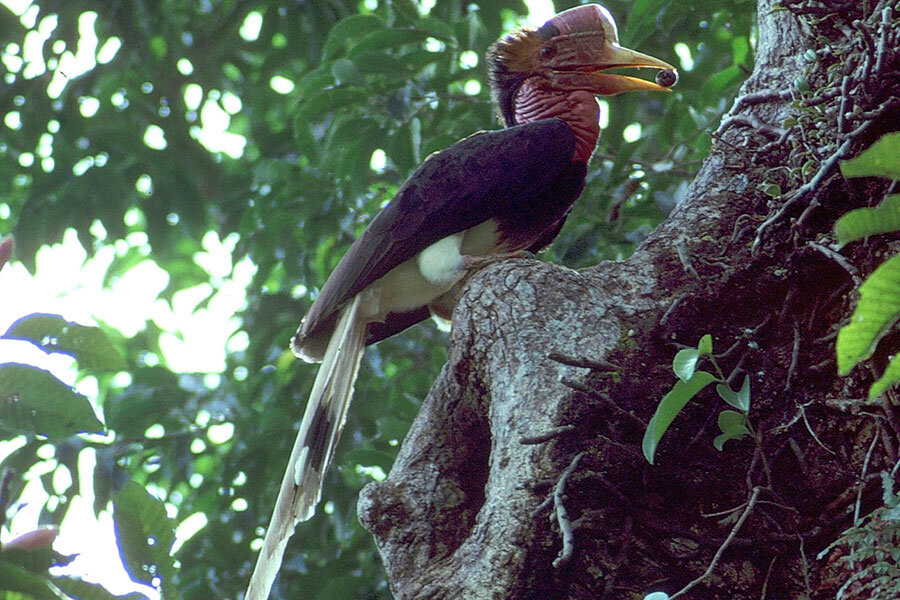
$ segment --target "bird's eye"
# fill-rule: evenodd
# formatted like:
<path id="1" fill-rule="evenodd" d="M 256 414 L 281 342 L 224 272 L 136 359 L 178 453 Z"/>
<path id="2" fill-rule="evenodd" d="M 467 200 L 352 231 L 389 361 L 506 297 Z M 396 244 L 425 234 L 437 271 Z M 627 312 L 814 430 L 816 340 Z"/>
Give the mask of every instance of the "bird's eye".
<path id="1" fill-rule="evenodd" d="M 546 59 L 550 59 L 554 57 L 556 53 L 556 48 L 552 45 L 545 45 L 540 48 L 539 54 L 540 53 L 541 58 Z"/>

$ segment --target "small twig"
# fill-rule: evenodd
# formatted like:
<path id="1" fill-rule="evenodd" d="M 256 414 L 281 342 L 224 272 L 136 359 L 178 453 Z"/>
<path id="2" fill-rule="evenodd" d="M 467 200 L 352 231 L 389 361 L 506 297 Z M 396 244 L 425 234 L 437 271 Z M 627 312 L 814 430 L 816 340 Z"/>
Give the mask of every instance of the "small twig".
<path id="1" fill-rule="evenodd" d="M 784 129 L 782 134 L 776 139 L 762 146 L 756 154 L 758 155 L 764 155 L 769 152 L 774 148 L 780 146 L 786 142 L 792 131 L 792 129 Z"/>
<path id="2" fill-rule="evenodd" d="M 753 484 L 753 474 L 756 467 L 758 461 L 760 460 L 761 452 L 760 446 L 757 444 L 754 449 L 754 453 L 751 459 L 751 462 L 747 470 L 745 481 L 749 489 Z"/>
<path id="3" fill-rule="evenodd" d="M 895 436 L 900 436 L 900 423 L 894 410 L 894 407 L 887 394 L 882 395 L 881 404 L 887 420 L 894 432 Z"/>
<path id="4" fill-rule="evenodd" d="M 822 442 L 814 431 L 807 417 L 805 410 L 805 405 L 798 405 L 802 419 L 807 429 L 811 436 L 817 443 L 821 447 L 828 452 L 833 455 L 837 455 L 837 453 L 833 450 L 828 447 Z M 811 401 L 809 404 L 813 403 Z"/>
<path id="5" fill-rule="evenodd" d="M 741 356 L 730 373 L 727 377 L 725 382 L 727 385 L 731 385 L 736 377 L 743 371 L 742 365 L 748 355 L 750 351 L 749 347 Z"/>
<path id="6" fill-rule="evenodd" d="M 782 306 L 778 314 L 777 322 L 782 322 L 787 311 L 791 304 L 796 293 L 796 288 L 791 288 L 787 292 L 783 301 Z"/>
<path id="7" fill-rule="evenodd" d="M 714 518 L 723 517 L 729 515 L 738 511 L 744 508 L 747 504 L 746 501 L 732 508 L 712 513 L 701 513 L 700 517 L 709 518 Z"/>
<path id="8" fill-rule="evenodd" d="M 850 276 L 857 287 L 862 284 L 862 280 L 856 267 L 849 263 L 845 257 L 832 249 L 810 240 L 806 245 L 821 253 L 832 260 L 844 269 Z"/>
<path id="9" fill-rule="evenodd" d="M 880 437 L 876 431 L 866 455 L 864 461 L 857 491 L 857 496 L 854 511 L 854 516 L 853 520 L 854 526 L 859 526 L 860 522 L 860 512 L 861 508 L 862 494 L 866 484 L 866 475 L 869 463 L 875 447 Z"/>
<path id="10" fill-rule="evenodd" d="M 593 370 L 599 370 L 618 371 L 619 367 L 605 360 L 594 360 L 581 357 L 576 357 L 565 355 L 555 351 L 549 353 L 548 358 L 556 362 L 570 366 L 586 368 Z"/>
<path id="11" fill-rule="evenodd" d="M 882 443 L 886 454 L 888 459 L 892 462 L 896 459 L 897 454 L 895 449 L 893 440 L 886 427 L 881 427 L 881 433 Z"/>
<path id="12" fill-rule="evenodd" d="M 845 137 L 847 142 L 855 139 L 865 131 L 870 126 L 875 122 L 875 117 L 873 117 L 869 120 L 867 120 L 862 123 L 855 129 L 838 137 Z M 882 104 L 876 111 L 880 111 L 881 107 L 891 107 L 897 103 L 897 100 L 890 100 Z"/>
<path id="13" fill-rule="evenodd" d="M 809 371 L 818 372 L 825 369 L 836 362 L 836 358 L 830 355 L 829 357 L 818 363 L 811 365 L 806 369 Z"/>
<path id="14" fill-rule="evenodd" d="M 877 49 L 876 64 L 875 62 L 874 72 L 877 77 L 882 72 L 883 58 L 885 53 L 885 49 L 887 34 L 891 25 L 892 10 L 890 6 L 885 6 L 882 11 L 882 16 L 879 39 Z"/>
<path id="15" fill-rule="evenodd" d="M 588 395 L 593 398 L 598 399 L 621 415 L 638 425 L 642 428 L 646 428 L 647 423 L 635 415 L 624 409 L 609 398 L 603 395 L 581 382 L 564 375 L 559 381 L 564 385 L 574 390 Z"/>
<path id="16" fill-rule="evenodd" d="M 757 229 L 757 235 L 750 250 L 755 254 L 761 242 L 764 232 L 774 223 L 782 218 L 785 213 L 792 205 L 817 189 L 820 183 L 836 164 L 838 160 L 843 159 L 849 153 L 853 137 L 850 137 L 826 160 L 822 164 L 817 172 L 810 181 L 786 196 L 785 200 L 779 210 L 769 217 Z"/>
<path id="17" fill-rule="evenodd" d="M 803 536 L 798 531 L 797 536 L 800 541 L 799 546 L 799 550 L 803 564 L 803 572 L 807 598 L 812 598 L 812 590 L 810 580 L 808 564 L 808 560 L 806 556 L 804 545 L 805 541 Z"/>
<path id="18" fill-rule="evenodd" d="M 754 437 L 763 470 L 766 480 L 766 486 L 771 488 L 772 482 L 772 474 L 766 457 L 762 447 L 762 434 L 754 431 Z"/>
<path id="19" fill-rule="evenodd" d="M 543 510 L 549 506 L 553 499 L 553 495 L 550 494 L 536 507 L 531 511 L 530 516 L 533 518 L 537 517 Z"/>
<path id="20" fill-rule="evenodd" d="M 568 563 L 572 555 L 574 544 L 574 532 L 563 501 L 563 497 L 567 478 L 573 473 L 584 452 L 581 452 L 574 457 L 570 464 L 563 472 L 555 487 L 553 494 L 553 500 L 556 517 L 562 536 L 562 540 L 563 546 L 557 557 L 552 564 L 553 568 L 558 568 Z"/>
<path id="21" fill-rule="evenodd" d="M 686 273 L 699 280 L 701 279 L 699 275 L 692 265 L 689 251 L 686 246 L 683 240 L 677 240 L 674 245 L 680 261 Z"/>
<path id="22" fill-rule="evenodd" d="M 731 530 L 725 541 L 721 544 L 705 572 L 670 597 L 670 600 L 674 600 L 679 597 L 685 594 L 691 589 L 704 581 L 711 575 L 721 558 L 724 552 L 734 539 L 755 506 L 760 492 L 762 488 L 759 486 L 755 486 L 745 509 Z"/>
<path id="23" fill-rule="evenodd" d="M 713 135 L 716 136 L 720 135 L 725 129 L 732 124 L 727 122 L 740 116 L 735 114 L 744 107 L 779 100 L 787 100 L 793 98 L 794 88 L 787 90 L 765 90 L 745 94 L 736 98 L 729 112 L 732 116 L 723 120 Z"/>
<path id="24" fill-rule="evenodd" d="M 735 220 L 733 228 L 732 235 L 730 239 L 729 244 L 734 243 L 742 234 L 748 227 L 744 227 L 739 230 L 738 228 L 744 221 L 749 220 L 753 221 L 753 217 L 750 215 L 745 213 L 738 216 Z"/>
<path id="25" fill-rule="evenodd" d="M 800 345 L 800 332 L 795 320 L 794 325 L 794 336 L 791 360 L 786 378 L 784 389 L 785 393 L 789 394 L 792 386 L 791 382 L 796 370 L 799 355 Z"/>
<path id="26" fill-rule="evenodd" d="M 798 444 L 794 438 L 790 438 L 787 443 L 789 447 L 793 453 L 803 473 L 804 478 L 809 476 L 809 470 L 807 466 L 805 457 Z"/>
<path id="27" fill-rule="evenodd" d="M 555 438 L 565 433 L 575 430 L 575 425 L 568 424 L 552 428 L 544 432 L 544 433 L 533 436 L 527 436 L 520 438 L 519 443 L 525 445 L 534 445 L 543 443 Z"/>
<path id="28" fill-rule="evenodd" d="M 780 127 L 768 124 L 763 122 L 753 115 L 746 115 L 740 114 L 727 117 L 722 122 L 714 134 L 718 136 L 731 126 L 738 125 L 745 125 L 768 136 L 780 139 L 785 133 L 785 129 Z"/>
<path id="29" fill-rule="evenodd" d="M 838 116 L 837 125 L 838 133 L 844 133 L 845 129 L 845 121 L 846 105 L 850 97 L 849 90 L 849 86 L 852 78 L 849 73 L 844 75 L 841 86 L 841 98 L 837 118 Z M 852 60 L 848 61 L 846 70 L 849 71 Z"/>
<path id="30" fill-rule="evenodd" d="M 896 98 L 890 98 L 882 103 L 877 107 L 869 111 L 864 111 L 854 115 L 859 119 L 868 121 L 879 118 L 886 112 L 893 109 L 898 104 L 900 104 L 900 99 Z"/>
<path id="31" fill-rule="evenodd" d="M 898 459 L 891 471 L 890 473 L 890 477 L 892 480 L 895 476 L 897 472 L 900 467 L 900 459 Z"/>
<path id="32" fill-rule="evenodd" d="M 713 357 L 719 360 L 723 360 L 725 358 L 729 356 L 741 345 L 744 340 L 742 339 L 737 339 L 728 349 L 718 354 L 714 354 Z"/>
<path id="33" fill-rule="evenodd" d="M 683 294 L 674 299 L 664 313 L 659 322 L 660 325 L 665 325 L 670 317 L 671 315 L 680 303 L 686 296 L 686 294 Z"/>
<path id="34" fill-rule="evenodd" d="M 790 428 L 802 418 L 802 409 L 806 406 L 812 403 L 812 401 L 804 405 L 797 404 L 795 403 L 798 408 L 797 413 L 786 423 L 781 424 L 773 427 L 766 432 L 771 433 L 777 434 L 787 430 Z"/>
<path id="35" fill-rule="evenodd" d="M 761 591 L 760 600 L 765 600 L 768 584 L 773 568 L 773 567 L 778 557 L 777 554 L 770 562 L 762 587 Z"/>
<path id="36" fill-rule="evenodd" d="M 787 90 L 776 90 L 772 89 L 744 94 L 736 99 L 730 112 L 736 112 L 745 105 L 753 105 L 780 100 L 787 100 L 792 98 L 795 90 L 793 87 Z"/>

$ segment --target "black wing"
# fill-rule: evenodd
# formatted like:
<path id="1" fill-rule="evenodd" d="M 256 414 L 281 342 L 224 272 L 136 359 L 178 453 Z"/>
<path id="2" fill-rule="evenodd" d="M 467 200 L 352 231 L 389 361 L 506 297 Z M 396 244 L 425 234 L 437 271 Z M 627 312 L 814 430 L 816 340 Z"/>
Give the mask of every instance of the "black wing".
<path id="1" fill-rule="evenodd" d="M 548 119 L 500 130 L 476 133 L 439 152 L 432 154 L 404 184 L 391 201 L 374 219 L 367 229 L 352 245 L 330 276 L 303 321 L 298 337 L 303 338 L 319 334 L 318 329 L 332 327 L 336 311 L 358 292 L 436 241 L 489 220 L 522 211 L 533 212 L 536 204 L 542 202 L 561 173 L 571 169 L 575 142 L 574 134 L 568 124 L 558 119 Z"/>

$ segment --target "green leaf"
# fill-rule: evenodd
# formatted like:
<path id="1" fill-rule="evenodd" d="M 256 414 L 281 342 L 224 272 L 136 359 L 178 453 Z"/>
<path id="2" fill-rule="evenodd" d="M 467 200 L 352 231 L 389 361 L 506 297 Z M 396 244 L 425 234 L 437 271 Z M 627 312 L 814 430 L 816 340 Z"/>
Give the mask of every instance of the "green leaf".
<path id="1" fill-rule="evenodd" d="M 705 334 L 700 340 L 697 348 L 688 348 L 680 350 L 675 356 L 673 360 L 673 370 L 678 377 L 684 381 L 688 381 L 693 377 L 699 357 L 712 354 L 712 338 L 710 334 Z"/>
<path id="2" fill-rule="evenodd" d="M 717 450 L 722 451 L 724 443 L 732 439 L 738 439 L 751 434 L 746 425 L 747 421 L 747 414 L 728 410 L 720 412 L 718 419 L 718 426 L 723 433 L 719 435 L 714 439 L 713 444 Z"/>
<path id="3" fill-rule="evenodd" d="M 362 39 L 348 52 L 348 56 L 352 59 L 365 52 L 399 46 L 409 43 L 425 41 L 428 37 L 432 37 L 430 33 L 422 30 L 410 29 L 383 29 L 368 34 Z"/>
<path id="4" fill-rule="evenodd" d="M 872 385 L 869 391 L 869 399 L 874 400 L 883 394 L 892 386 L 900 382 L 900 354 L 896 354 L 890 359 L 889 363 L 881 377 Z"/>
<path id="5" fill-rule="evenodd" d="M 708 77 L 705 87 L 705 91 L 710 93 L 717 94 L 739 81 L 743 75 L 743 72 L 738 65 L 732 65 Z"/>
<path id="6" fill-rule="evenodd" d="M 776 184 L 772 183 L 767 183 L 763 184 L 760 184 L 760 188 L 764 193 L 770 197 L 775 198 L 780 198 L 782 195 L 782 191 L 780 186 Z"/>
<path id="7" fill-rule="evenodd" d="M 888 332 L 900 315 L 900 254 L 891 258 L 877 268 L 859 288 L 860 298 L 848 325 L 842 327 L 838 334 L 836 345 L 838 368 L 839 374 L 845 375 L 858 363 L 869 358 L 874 351 L 880 339 Z"/>
<path id="8" fill-rule="evenodd" d="M 456 36 L 453 27 L 447 23 L 434 17 L 428 16 L 419 21 L 417 26 L 436 38 L 451 42 L 456 42 Z"/>
<path id="9" fill-rule="evenodd" d="M 75 357 L 81 369 L 102 372 L 117 372 L 125 369 L 127 365 L 122 354 L 112 343 L 105 333 L 98 327 L 82 325 L 67 321 L 59 315 L 35 313 L 17 320 L 1 338 L 26 340 L 34 344 L 47 353 L 62 353 Z"/>
<path id="10" fill-rule="evenodd" d="M 739 392 L 735 392 L 725 384 L 717 384 L 716 390 L 720 397 L 732 406 L 745 413 L 749 412 L 750 402 L 750 384 L 749 375 L 745 375 L 742 386 Z"/>
<path id="11" fill-rule="evenodd" d="M 392 80 L 405 80 L 408 76 L 408 68 L 397 58 L 385 51 L 368 51 L 355 54 L 353 62 L 361 72 L 373 74 L 376 73 L 390 75 Z"/>
<path id="12" fill-rule="evenodd" d="M 8 592 L 12 594 L 0 594 L 4 598 L 27 600 L 65 600 L 66 596 L 57 590 L 46 577 L 33 573 L 18 565 L 0 559 L 0 592 Z"/>
<path id="13" fill-rule="evenodd" d="M 712 336 L 709 334 L 704 334 L 701 338 L 698 344 L 698 348 L 699 356 L 703 356 L 712 354 Z"/>
<path id="14" fill-rule="evenodd" d="M 653 32 L 657 29 L 659 17 L 673 0 L 636 0 L 629 10 L 628 19 L 621 38 L 630 47 L 636 47 Z"/>
<path id="15" fill-rule="evenodd" d="M 650 464 L 654 464 L 654 455 L 659 442 L 675 418 L 689 401 L 704 388 L 717 379 L 711 374 L 704 371 L 698 371 L 688 381 L 678 380 L 673 387 L 662 399 L 649 423 L 643 438 L 642 447 L 644 455 Z"/>
<path id="16" fill-rule="evenodd" d="M 162 587 L 165 591 L 174 573 L 174 560 L 170 553 L 175 539 L 174 530 L 163 503 L 148 493 L 141 485 L 133 481 L 127 483 L 113 499 L 115 532 L 120 556 L 130 575 L 134 581 Z M 164 597 L 170 597 L 170 593 L 163 593 Z"/>
<path id="17" fill-rule="evenodd" d="M 137 437 L 142 435 L 148 427 L 178 408 L 186 405 L 190 398 L 190 394 L 178 385 L 178 376 L 162 366 L 158 365 L 153 367 L 142 367 L 132 371 L 132 383 L 120 393 L 106 398 L 103 409 L 107 426 L 123 437 Z"/>
<path id="18" fill-rule="evenodd" d="M 673 360 L 673 372 L 683 381 L 688 381 L 693 377 L 699 357 L 699 351 L 695 348 L 685 348 L 677 352 Z"/>
<path id="19" fill-rule="evenodd" d="M 31 540 L 26 539 L 25 546 L 21 546 L 21 537 L 30 537 L 26 534 L 3 545 L 2 558 L 5 562 L 19 565 L 34 574 L 45 575 L 54 564 L 56 555 L 51 548 L 54 538 L 48 538 L 42 536 L 32 543 L 37 544 L 48 544 L 46 545 L 27 545 Z M 37 530 L 39 535 L 43 531 Z"/>
<path id="20" fill-rule="evenodd" d="M 167 54 L 167 42 L 162 36 L 155 36 L 150 39 L 149 45 L 151 50 L 158 60 L 163 60 Z"/>
<path id="21" fill-rule="evenodd" d="M 887 195 L 877 207 L 856 209 L 844 214 L 835 224 L 835 233 L 840 244 L 844 245 L 850 242 L 879 234 L 892 232 L 900 230 L 900 194 Z"/>
<path id="22" fill-rule="evenodd" d="M 334 57 L 342 50 L 347 48 L 370 32 L 384 28 L 385 24 L 383 20 L 374 14 L 350 15 L 343 19 L 332 28 L 324 45 L 323 55 L 326 60 Z"/>
<path id="23" fill-rule="evenodd" d="M 900 179 L 900 132 L 885 134 L 864 151 L 854 158 L 841 163 L 841 170 L 844 177 L 879 176 L 894 179 Z"/>
<path id="24" fill-rule="evenodd" d="M 57 587 L 71 597 L 80 600 L 147 600 L 147 596 L 134 592 L 122 596 L 116 595 L 107 590 L 99 584 L 90 583 L 77 578 L 63 577 L 55 577 L 51 579 Z"/>
<path id="25" fill-rule="evenodd" d="M 98 420 L 88 399 L 60 381 L 47 371 L 26 365 L 13 363 L 0 364 L 0 412 L 3 416 L 0 429 L 17 434 L 40 434 L 56 439 L 63 438 L 82 432 L 101 433 L 104 428 L 102 423 Z"/>
<path id="26" fill-rule="evenodd" d="M 332 74 L 337 85 L 345 85 L 350 84 L 361 85 L 365 85 L 365 77 L 357 65 L 349 59 L 345 58 L 338 58 L 332 64 Z"/>
<path id="27" fill-rule="evenodd" d="M 314 119 L 318 118 L 335 109 L 364 103 L 367 98 L 367 94 L 365 90 L 355 87 L 338 87 L 336 88 L 328 88 L 315 93 L 305 99 L 297 113 L 295 120 L 306 123 Z"/>
<path id="28" fill-rule="evenodd" d="M 747 62 L 750 55 L 751 48 L 750 47 L 749 41 L 746 37 L 740 36 L 735 38 L 732 40 L 733 60 L 734 64 L 743 64 Z"/>

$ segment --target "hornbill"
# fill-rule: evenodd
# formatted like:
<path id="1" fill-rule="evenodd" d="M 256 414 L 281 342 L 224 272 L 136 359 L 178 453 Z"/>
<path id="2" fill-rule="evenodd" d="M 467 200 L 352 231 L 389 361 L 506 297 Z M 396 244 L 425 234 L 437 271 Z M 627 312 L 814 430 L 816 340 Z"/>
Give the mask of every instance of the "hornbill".
<path id="1" fill-rule="evenodd" d="M 494 43 L 488 54 L 492 95 L 505 129 L 477 133 L 427 158 L 353 244 L 327 280 L 290 342 L 295 355 L 308 362 L 321 362 L 246 598 L 265 599 L 279 567 L 286 544 L 297 523 L 311 517 L 320 498 L 323 478 L 342 430 L 364 347 L 399 332 L 435 313 L 449 319 L 465 274 L 489 260 L 523 251 L 537 252 L 549 245 L 559 232 L 570 209 L 584 188 L 587 165 L 599 137 L 597 95 L 610 95 L 628 91 L 667 91 L 663 86 L 636 78 L 602 72 L 616 67 L 649 67 L 674 73 L 674 67 L 659 59 L 619 46 L 615 22 L 604 7 L 591 3 L 561 12 L 537 29 L 525 28 Z"/>

